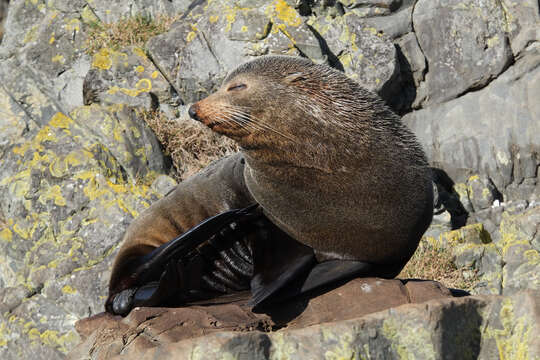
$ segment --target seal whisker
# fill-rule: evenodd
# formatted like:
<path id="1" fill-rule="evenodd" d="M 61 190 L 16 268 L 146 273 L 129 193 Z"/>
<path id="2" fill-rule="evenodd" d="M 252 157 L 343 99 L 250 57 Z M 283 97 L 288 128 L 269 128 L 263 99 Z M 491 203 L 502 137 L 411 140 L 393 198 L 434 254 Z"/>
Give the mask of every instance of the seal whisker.
<path id="1" fill-rule="evenodd" d="M 297 144 L 299 144 L 297 140 L 279 131 L 270 125 L 265 123 L 256 117 L 243 111 L 238 107 L 232 107 L 231 105 L 230 109 L 237 112 L 236 113 L 238 116 L 251 124 L 258 126 L 261 131 L 265 129 L 273 132 Z"/>

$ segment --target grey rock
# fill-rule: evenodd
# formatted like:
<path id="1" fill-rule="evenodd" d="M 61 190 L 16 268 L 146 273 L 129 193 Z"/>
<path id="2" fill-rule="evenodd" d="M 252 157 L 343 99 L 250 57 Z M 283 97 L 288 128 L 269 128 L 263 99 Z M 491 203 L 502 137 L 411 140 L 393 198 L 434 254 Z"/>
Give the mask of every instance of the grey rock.
<path id="1" fill-rule="evenodd" d="M 164 175 L 159 175 L 156 179 L 152 184 L 151 186 L 153 190 L 163 196 L 164 196 L 174 189 L 177 185 L 177 182 L 172 178 L 168 176 Z"/>
<path id="2" fill-rule="evenodd" d="M 130 47 L 119 51 L 103 48 L 93 56 L 91 69 L 86 74 L 82 90 L 85 105 L 94 103 L 103 104 L 123 104 L 148 110 L 155 109 L 158 104 L 162 103 L 177 106 L 172 97 L 173 90 L 170 84 L 147 56 L 143 49 L 136 47 Z"/>
<path id="3" fill-rule="evenodd" d="M 85 25 L 81 20 L 81 12 L 62 13 L 40 1 L 35 2 L 15 2 L 10 8 L 6 26 L 10 27 L 0 47 L 0 59 L 5 59 L 0 69 L 0 82 L 10 97 L 20 105 L 30 118 L 40 126 L 44 125 L 57 112 L 67 113 L 76 107 L 82 105 L 82 81 L 90 65 L 83 52 L 84 38 L 83 32 Z"/>
<path id="4" fill-rule="evenodd" d="M 189 9 L 190 5 L 194 1 L 186 0 L 146 0 L 120 1 L 95 0 L 88 2 L 88 6 L 101 22 L 112 23 L 124 18 L 140 15 L 150 17 L 155 17 L 160 15 L 173 16 L 184 12 Z"/>
<path id="5" fill-rule="evenodd" d="M 413 25 L 421 48 L 427 59 L 429 71 L 426 75 L 425 85 L 429 96 L 425 101 L 426 104 L 440 103 L 452 99 L 461 94 L 472 89 L 483 87 L 504 70 L 510 63 L 512 59 L 512 54 L 504 28 L 505 24 L 505 14 L 498 0 L 488 0 L 479 2 L 474 0 L 419 0 L 414 7 L 413 18 Z"/>
<path id="6" fill-rule="evenodd" d="M 540 252 L 532 245 L 540 229 L 540 206 L 536 206 L 516 215 L 510 215 L 505 217 L 501 223 L 500 230 L 502 237 L 500 241 L 496 244 L 503 257 L 504 265 L 502 277 L 503 277 L 503 294 L 510 294 L 525 288 L 536 289 L 540 289 Z"/>
<path id="7" fill-rule="evenodd" d="M 399 65 L 395 47 L 387 37 L 367 25 L 362 18 L 353 15 L 332 19 L 313 19 L 309 23 L 325 40 L 331 53 L 335 55 L 338 62 L 338 67 L 343 68 L 345 74 L 359 82 L 366 88 L 376 92 L 386 100 L 391 102 L 391 95 L 398 85 Z"/>
<path id="8" fill-rule="evenodd" d="M 540 108 L 537 100 L 540 96 L 540 54 L 537 50 L 526 54 L 502 75 L 487 87 L 479 91 L 467 94 L 453 101 L 407 114 L 403 119 L 415 133 L 423 145 L 430 161 L 433 165 L 444 169 L 455 182 L 466 182 L 470 175 L 479 174 L 487 176 L 493 183 L 496 189 L 504 195 L 506 187 L 513 182 L 514 167 L 520 165 L 520 177 L 531 176 L 533 168 L 540 163 L 536 155 L 540 146 L 539 138 L 536 134 L 540 133 Z M 530 160 L 516 162 L 517 157 Z"/>
<path id="9" fill-rule="evenodd" d="M 154 134 L 150 129 L 138 116 L 136 111 L 126 106 L 112 106 L 107 108 L 91 105 L 86 107 L 81 107 L 72 112 L 71 116 L 82 126 L 83 130 L 87 130 L 85 136 L 96 139 L 109 151 L 123 171 L 131 181 L 136 182 L 144 178 L 152 172 L 163 173 L 168 170 L 167 161 L 161 151 L 160 146 Z"/>
<path id="10" fill-rule="evenodd" d="M 425 72 L 427 68 L 426 65 L 426 60 L 420 48 L 415 33 L 408 33 L 401 37 L 396 40 L 396 44 L 399 48 L 404 57 L 407 59 L 408 71 L 411 73 L 414 80 L 414 83 L 417 87 L 424 79 Z"/>
<path id="11" fill-rule="evenodd" d="M 85 109 L 77 110 L 72 119 L 58 112 L 40 131 L 27 133 L 19 142 L 8 146 L 0 162 L 3 171 L 0 175 L 0 208 L 6 222 L 0 232 L 0 281 L 2 287 L 15 289 L 4 294 L 1 307 L 11 310 L 0 315 L 0 321 L 7 347 L 0 347 L 0 355 L 3 359 L 30 358 L 34 352 L 47 359 L 61 358 L 79 339 L 72 326 L 77 319 L 102 310 L 103 297 L 106 292 L 108 273 L 116 248 L 129 221 L 159 196 L 146 185 L 135 185 L 130 179 L 146 183 L 163 166 L 152 152 L 160 148 L 144 128 L 140 127 L 126 114 L 95 111 L 89 118 L 84 116 Z M 99 131 L 108 125 L 111 132 Z M 121 142 L 113 140 L 121 134 Z"/>
<path id="12" fill-rule="evenodd" d="M 4 27 L 6 16 L 7 18 L 7 13 L 9 2 L 9 0 L 0 0 L 0 43 L 1 41 L 5 31 Z"/>
<path id="13" fill-rule="evenodd" d="M 510 43 L 514 56 L 518 56 L 529 44 L 535 41 L 540 41 L 540 12 L 538 0 L 524 0 L 517 2 L 510 0 L 501 0 L 501 4 L 505 12 L 506 26 L 505 30 L 508 32 Z"/>
<path id="14" fill-rule="evenodd" d="M 497 191 L 491 182 L 484 176 L 472 176 L 467 180 L 468 192 L 468 196 L 475 211 L 479 211 L 491 207 L 493 203 L 497 196 L 496 191 Z"/>
<path id="15" fill-rule="evenodd" d="M 395 39 L 412 31 L 412 12 L 415 1 L 413 0 L 403 0 L 401 1 L 393 1 L 390 7 L 386 8 L 388 13 L 375 16 L 365 19 L 365 23 L 383 33 L 391 39 Z"/>

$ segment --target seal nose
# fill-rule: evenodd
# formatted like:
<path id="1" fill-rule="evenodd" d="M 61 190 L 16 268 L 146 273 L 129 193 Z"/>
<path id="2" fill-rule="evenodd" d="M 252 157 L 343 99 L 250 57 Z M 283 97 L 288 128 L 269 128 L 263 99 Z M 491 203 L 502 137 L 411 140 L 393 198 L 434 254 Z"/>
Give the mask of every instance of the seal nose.
<path id="1" fill-rule="evenodd" d="M 199 121 L 200 121 L 199 117 L 198 117 L 195 104 L 193 105 L 191 105 L 188 111 L 189 116 L 193 119 Z"/>

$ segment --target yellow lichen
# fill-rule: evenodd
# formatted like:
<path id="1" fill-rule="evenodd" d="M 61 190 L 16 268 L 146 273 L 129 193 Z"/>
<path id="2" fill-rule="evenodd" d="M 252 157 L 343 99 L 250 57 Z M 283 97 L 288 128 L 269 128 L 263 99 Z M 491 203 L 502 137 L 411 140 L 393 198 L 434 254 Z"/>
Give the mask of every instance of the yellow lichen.
<path id="1" fill-rule="evenodd" d="M 95 69 L 96 68 L 103 70 L 107 70 L 110 69 L 112 65 L 112 61 L 110 57 L 111 53 L 110 49 L 105 48 L 103 48 L 100 50 L 94 55 L 92 65 Z"/>
<path id="2" fill-rule="evenodd" d="M 49 123 L 49 125 L 53 127 L 65 129 L 69 128 L 72 123 L 74 121 L 64 114 L 60 112 L 57 112 L 51 119 Z"/>
<path id="3" fill-rule="evenodd" d="M 81 13 L 81 18 L 84 23 L 89 24 L 94 24 L 98 22 L 99 22 L 99 20 L 94 13 L 91 8 L 87 5 L 85 5 Z"/>
<path id="4" fill-rule="evenodd" d="M 41 334 L 37 328 L 33 328 L 28 331 L 28 336 L 30 340 L 35 340 L 39 339 Z"/>
<path id="5" fill-rule="evenodd" d="M 278 18 L 282 22 L 287 25 L 291 26 L 296 27 L 300 26 L 302 22 L 301 18 L 294 8 L 287 4 L 286 0 L 275 0 L 270 6 L 271 12 L 273 16 Z"/>
<path id="6" fill-rule="evenodd" d="M 80 31 L 80 27 L 81 21 L 77 18 L 75 18 L 70 20 L 66 23 L 65 28 L 68 33 L 71 33 Z"/>
<path id="7" fill-rule="evenodd" d="M 150 92 L 152 88 L 152 84 L 150 79 L 144 78 L 139 80 L 136 84 L 134 89 L 121 88 L 117 86 L 111 86 L 107 92 L 108 94 L 113 95 L 117 93 L 117 92 L 121 92 L 129 96 L 134 97 L 135 97 L 142 93 L 146 92 Z"/>
<path id="8" fill-rule="evenodd" d="M 53 63 L 57 62 L 63 64 L 65 63 L 65 59 L 63 55 L 61 54 L 59 54 L 51 58 L 51 60 Z"/>
<path id="9" fill-rule="evenodd" d="M 189 42 L 190 42 L 196 37 L 196 33 L 194 31 L 190 31 L 187 35 L 186 37 L 186 41 Z"/>
<path id="10" fill-rule="evenodd" d="M 44 204 L 49 200 L 53 200 L 55 205 L 61 206 L 65 206 L 66 205 L 66 201 L 62 194 L 61 189 L 59 185 L 54 185 L 49 188 L 49 190 L 42 193 L 38 200 L 42 203 Z"/>
<path id="11" fill-rule="evenodd" d="M 77 290 L 76 290 L 70 286 L 69 285 L 65 285 L 62 289 L 62 292 L 66 294 L 73 294 L 77 293 Z"/>
<path id="12" fill-rule="evenodd" d="M 499 357 L 502 360 L 525 360 L 530 359 L 529 352 L 529 346 L 532 326 L 525 317 L 516 318 L 514 311 L 514 305 L 511 299 L 507 298 L 502 301 L 499 317 L 503 328 L 495 328 L 496 324 L 491 323 L 485 330 L 486 337 L 495 339 Z"/>
<path id="13" fill-rule="evenodd" d="M 13 237 L 12 231 L 8 228 L 6 227 L 0 231 L 0 240 L 6 241 L 7 242 L 11 242 Z"/>

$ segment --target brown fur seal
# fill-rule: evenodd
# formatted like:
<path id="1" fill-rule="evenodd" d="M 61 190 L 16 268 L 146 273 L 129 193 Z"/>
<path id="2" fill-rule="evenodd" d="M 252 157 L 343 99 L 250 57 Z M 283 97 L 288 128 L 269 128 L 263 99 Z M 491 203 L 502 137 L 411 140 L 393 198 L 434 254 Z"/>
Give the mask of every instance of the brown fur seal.
<path id="1" fill-rule="evenodd" d="M 132 260 L 145 254 L 209 217 L 230 209 L 244 207 L 256 201 L 261 205 L 266 216 L 281 230 L 304 245 L 312 248 L 318 261 L 349 260 L 373 265 L 360 275 L 390 277 L 396 276 L 414 252 L 422 235 L 430 224 L 433 210 L 431 176 L 423 151 L 413 135 L 381 99 L 338 71 L 302 58 L 271 56 L 256 59 L 241 66 L 229 74 L 218 91 L 193 105 L 189 110 L 190 116 L 202 122 L 214 131 L 234 139 L 242 148 L 241 153 L 222 159 L 181 184 L 171 193 L 151 206 L 128 229 L 113 268 L 110 284 L 110 296 L 122 290 L 123 279 L 129 277 Z M 295 258 L 286 251 L 275 250 L 278 257 Z M 285 267 L 293 262 L 279 264 Z"/>

